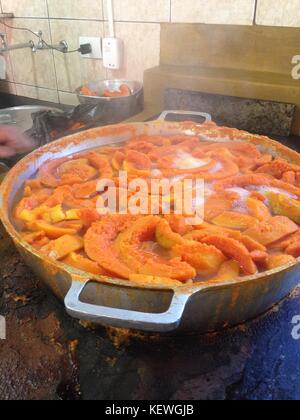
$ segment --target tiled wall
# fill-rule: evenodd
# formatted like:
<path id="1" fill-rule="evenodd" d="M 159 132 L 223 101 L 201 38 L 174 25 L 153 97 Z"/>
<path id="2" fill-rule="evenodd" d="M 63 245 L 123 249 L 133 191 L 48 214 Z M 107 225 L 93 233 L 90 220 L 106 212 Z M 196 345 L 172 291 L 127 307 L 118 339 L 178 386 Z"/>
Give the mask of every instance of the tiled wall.
<path id="1" fill-rule="evenodd" d="M 159 64 L 160 44 L 160 22 L 195 22 L 213 24 L 222 24 L 300 26 L 300 0 L 129 0 L 114 0 L 116 35 L 124 40 L 125 48 L 125 61 L 122 70 L 114 72 L 105 71 L 100 60 L 89 60 L 81 58 L 78 54 L 64 55 L 58 52 L 44 51 L 33 54 L 28 50 L 13 51 L 7 55 L 7 81 L 1 83 L 1 88 L 22 95 L 58 102 L 75 104 L 77 100 L 73 92 L 80 85 L 88 81 L 110 77 L 122 77 L 132 79 L 142 79 L 144 70 Z M 42 30 L 46 40 L 54 44 L 62 39 L 66 39 L 71 50 L 78 47 L 79 36 L 101 36 L 108 35 L 106 0 L 0 0 L 1 12 L 13 12 L 17 18 L 6 22 L 13 26 L 26 27 L 34 31 Z M 24 32 L 6 29 L 10 44 L 32 39 L 32 35 Z"/>

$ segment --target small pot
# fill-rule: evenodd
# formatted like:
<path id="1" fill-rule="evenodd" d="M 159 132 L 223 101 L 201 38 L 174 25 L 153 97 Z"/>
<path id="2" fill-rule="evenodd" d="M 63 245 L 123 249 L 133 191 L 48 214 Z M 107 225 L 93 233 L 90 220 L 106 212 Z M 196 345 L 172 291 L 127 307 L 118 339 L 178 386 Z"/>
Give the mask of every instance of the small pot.
<path id="1" fill-rule="evenodd" d="M 118 123 L 134 116 L 142 112 L 144 108 L 144 95 L 143 84 L 137 81 L 119 80 L 102 80 L 104 81 L 92 82 L 84 85 L 100 96 L 88 96 L 80 94 L 82 86 L 77 89 L 76 93 L 81 104 L 88 104 L 98 106 L 104 120 L 108 124 L 113 124 Z M 102 96 L 105 90 L 116 91 L 119 89 L 122 84 L 126 84 L 131 90 L 131 95 L 126 97 L 106 97 Z"/>

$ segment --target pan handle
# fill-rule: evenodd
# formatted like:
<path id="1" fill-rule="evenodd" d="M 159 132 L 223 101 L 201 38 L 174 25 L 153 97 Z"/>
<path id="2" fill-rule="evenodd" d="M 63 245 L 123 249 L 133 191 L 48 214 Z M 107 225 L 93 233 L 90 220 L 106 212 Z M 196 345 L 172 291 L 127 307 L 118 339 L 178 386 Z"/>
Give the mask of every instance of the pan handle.
<path id="1" fill-rule="evenodd" d="M 168 115 L 170 114 L 177 115 L 196 116 L 202 117 L 205 118 L 205 122 L 210 122 L 212 121 L 212 117 L 210 114 L 202 112 L 190 111 L 171 110 L 167 110 L 163 112 L 162 113 L 158 118 L 158 121 L 165 121 Z"/>
<path id="2" fill-rule="evenodd" d="M 146 313 L 108 307 L 85 303 L 80 300 L 80 296 L 89 282 L 73 281 L 72 285 L 65 298 L 65 306 L 68 314 L 74 318 L 88 321 L 106 326 L 110 326 L 120 328 L 134 329 L 152 332 L 169 332 L 173 331 L 179 326 L 187 303 L 191 295 L 189 294 L 180 294 L 174 293 L 173 299 L 169 308 L 165 313 L 155 314 L 157 313 Z"/>

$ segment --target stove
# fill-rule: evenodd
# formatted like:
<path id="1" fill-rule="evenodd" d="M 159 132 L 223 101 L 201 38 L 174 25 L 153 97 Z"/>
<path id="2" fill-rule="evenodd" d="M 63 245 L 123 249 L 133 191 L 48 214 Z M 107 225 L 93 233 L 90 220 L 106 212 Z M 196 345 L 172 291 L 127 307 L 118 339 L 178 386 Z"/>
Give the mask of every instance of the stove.
<path id="1" fill-rule="evenodd" d="M 300 400 L 300 340 L 294 339 L 292 319 L 300 313 L 300 288 L 294 291 L 291 296 L 264 315 L 244 325 L 212 334 L 171 337 L 133 333 L 127 331 L 92 327 L 86 323 L 73 320 L 66 314 L 62 305 L 43 286 L 23 263 L 8 238 L 1 232 L 1 260 L 6 262 L 0 268 L 0 313 L 5 315 L 7 323 L 7 340 L 0 341 L 0 398 L 4 399 L 121 400 L 197 400 L 201 399 L 242 400 L 271 399 Z"/>

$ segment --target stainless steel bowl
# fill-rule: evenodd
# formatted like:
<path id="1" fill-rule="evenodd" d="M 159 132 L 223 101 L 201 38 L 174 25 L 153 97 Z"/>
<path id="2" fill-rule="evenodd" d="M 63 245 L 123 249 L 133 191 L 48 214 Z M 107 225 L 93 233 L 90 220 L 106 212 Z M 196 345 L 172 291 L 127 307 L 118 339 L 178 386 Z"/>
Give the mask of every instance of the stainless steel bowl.
<path id="1" fill-rule="evenodd" d="M 45 111 L 50 111 L 62 113 L 63 112 L 61 109 L 52 107 L 31 105 L 29 106 L 21 106 L 3 109 L 0 110 L 0 124 L 7 125 L 13 125 L 19 128 L 24 132 L 32 128 L 33 122 L 32 115 L 38 112 Z"/>
<path id="2" fill-rule="evenodd" d="M 76 89 L 76 93 L 81 104 L 88 104 L 98 106 L 104 119 L 107 124 L 111 124 L 118 123 L 132 117 L 137 114 L 143 111 L 144 105 L 144 94 L 143 85 L 141 82 L 124 80 L 118 79 L 120 80 L 103 80 L 86 84 L 84 85 L 99 96 L 85 96 L 80 93 L 83 86 Z M 105 90 L 115 91 L 119 89 L 122 84 L 126 84 L 131 90 L 131 95 L 126 97 L 117 97 L 109 98 L 102 96 Z"/>

